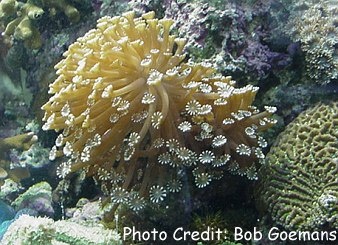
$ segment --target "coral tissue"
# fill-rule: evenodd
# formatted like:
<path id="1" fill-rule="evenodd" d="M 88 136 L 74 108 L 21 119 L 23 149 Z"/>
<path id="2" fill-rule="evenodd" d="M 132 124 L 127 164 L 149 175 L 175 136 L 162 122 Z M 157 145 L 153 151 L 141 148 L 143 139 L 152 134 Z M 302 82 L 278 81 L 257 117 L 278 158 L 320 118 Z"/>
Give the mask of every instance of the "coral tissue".
<path id="1" fill-rule="evenodd" d="M 104 191 L 111 196 L 111 202 L 128 204 L 134 211 L 142 208 L 146 199 L 156 203 L 160 202 L 171 192 L 178 192 L 182 186 L 181 180 L 184 168 L 193 170 L 190 176 L 198 188 L 206 187 L 212 180 L 221 178 L 224 171 L 245 175 L 251 179 L 256 179 L 255 162 L 265 157 L 261 150 L 268 144 L 258 133 L 275 123 L 270 117 L 276 108 L 267 106 L 263 112 L 259 112 L 252 104 L 258 88 L 250 85 L 240 88 L 235 88 L 235 81 L 216 72 L 210 64 L 187 61 L 184 52 L 185 40 L 169 33 L 174 21 L 170 19 L 155 19 L 153 11 L 136 18 L 133 12 L 127 12 L 121 16 L 100 18 L 96 27 L 72 44 L 64 54 L 64 58 L 56 66 L 58 77 L 50 86 L 49 93 L 53 95 L 42 108 L 45 112 L 43 130 L 52 129 L 60 133 L 50 153 L 50 160 L 62 155 L 68 159 L 58 166 L 58 176 L 65 177 L 70 173 L 81 169 L 101 183 Z"/>

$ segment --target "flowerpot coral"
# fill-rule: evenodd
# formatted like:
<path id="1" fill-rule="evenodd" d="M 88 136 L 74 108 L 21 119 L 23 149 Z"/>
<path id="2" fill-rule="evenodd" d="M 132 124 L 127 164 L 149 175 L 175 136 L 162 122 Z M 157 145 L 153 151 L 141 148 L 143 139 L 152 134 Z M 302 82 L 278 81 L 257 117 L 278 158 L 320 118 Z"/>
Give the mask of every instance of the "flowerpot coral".
<path id="1" fill-rule="evenodd" d="M 96 27 L 72 44 L 64 54 L 64 58 L 56 66 L 58 77 L 50 86 L 49 93 L 53 95 L 42 108 L 45 112 L 43 130 L 52 129 L 60 133 L 50 153 L 51 160 L 63 155 L 69 159 L 59 165 L 57 172 L 59 177 L 65 177 L 70 173 L 81 169 L 101 183 L 104 191 L 110 195 L 112 204 L 126 203 L 134 210 L 142 208 L 146 199 L 158 204 L 171 192 L 178 192 L 182 186 L 181 177 L 185 168 L 192 170 L 192 177 L 197 187 L 202 188 L 206 186 L 214 179 L 219 179 L 226 170 L 246 176 L 250 179 L 256 179 L 255 162 L 265 157 L 261 150 L 268 144 L 258 133 L 275 123 L 271 116 L 276 108 L 267 106 L 262 113 L 252 105 L 258 88 L 251 85 L 236 89 L 236 82 L 215 72 L 211 64 L 187 61 L 184 52 L 185 39 L 169 34 L 173 23 L 172 19 L 155 19 L 153 11 L 136 18 L 134 12 L 127 12 L 121 16 L 100 18 Z"/>

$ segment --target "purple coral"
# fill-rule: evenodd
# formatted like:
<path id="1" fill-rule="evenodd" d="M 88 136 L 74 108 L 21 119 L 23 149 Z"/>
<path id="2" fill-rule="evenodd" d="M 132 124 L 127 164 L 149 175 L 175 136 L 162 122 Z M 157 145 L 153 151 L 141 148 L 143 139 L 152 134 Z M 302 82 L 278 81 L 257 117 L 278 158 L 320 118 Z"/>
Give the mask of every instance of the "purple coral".
<path id="1" fill-rule="evenodd" d="M 50 185 L 46 182 L 41 182 L 32 186 L 27 190 L 16 198 L 12 203 L 12 205 L 17 209 L 15 210 L 27 209 L 34 210 L 40 215 L 52 217 L 54 215 L 54 211 L 52 203 L 51 189 L 52 189 Z"/>
<path id="2" fill-rule="evenodd" d="M 165 17 L 175 20 L 175 25 L 184 36 L 187 37 L 187 46 L 194 46 L 201 47 L 203 46 L 208 33 L 208 29 L 209 27 L 207 23 L 208 14 L 217 11 L 206 3 L 202 4 L 191 3 L 187 4 L 179 4 L 174 1 L 167 0 L 165 3 L 166 4 L 165 9 Z"/>
<path id="3" fill-rule="evenodd" d="M 248 40 L 247 44 L 247 48 L 243 50 L 239 58 L 244 58 L 250 71 L 255 71 L 259 77 L 263 77 L 272 69 L 278 69 L 282 68 L 286 66 L 290 63 L 289 55 L 281 53 L 271 51 L 267 46 L 255 41 Z"/>
<path id="4" fill-rule="evenodd" d="M 21 204 L 20 209 L 25 209 L 27 208 L 35 211 L 40 215 L 44 216 L 53 217 L 54 213 L 54 210 L 52 206 L 51 201 L 48 197 L 40 196 L 42 197 L 31 198 L 33 199 L 26 200 Z"/>

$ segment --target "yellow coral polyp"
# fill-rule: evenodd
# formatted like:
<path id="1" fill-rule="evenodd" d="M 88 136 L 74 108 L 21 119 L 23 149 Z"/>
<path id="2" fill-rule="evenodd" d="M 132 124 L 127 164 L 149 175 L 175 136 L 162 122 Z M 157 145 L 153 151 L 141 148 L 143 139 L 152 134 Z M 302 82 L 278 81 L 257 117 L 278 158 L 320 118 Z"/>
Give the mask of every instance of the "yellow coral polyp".
<path id="1" fill-rule="evenodd" d="M 246 174 L 250 178 L 255 178 L 255 172 L 252 164 L 262 156 L 258 132 L 272 125 L 274 121 L 269 118 L 273 112 L 272 108 L 261 113 L 251 105 L 258 88 L 250 85 L 242 88 L 235 88 L 235 82 L 230 78 L 216 73 L 211 64 L 186 62 L 184 51 L 185 40 L 169 34 L 174 21 L 168 19 L 156 20 L 152 11 L 136 19 L 134 12 L 127 12 L 121 16 L 100 18 L 97 27 L 78 39 L 64 54 L 64 58 L 56 66 L 58 77 L 50 86 L 49 93 L 54 94 L 42 108 L 45 112 L 43 130 L 53 129 L 62 132 L 51 152 L 51 159 L 65 154 L 69 159 L 58 167 L 58 174 L 62 177 L 73 171 L 84 169 L 89 176 L 94 175 L 111 197 L 113 203 L 120 203 L 127 199 L 130 206 L 136 194 L 140 197 L 147 197 L 154 202 L 160 202 L 169 191 L 177 192 L 181 176 L 180 170 L 185 167 L 193 168 L 193 177 L 198 187 L 203 187 L 226 170 L 235 172 L 241 167 L 241 174 Z M 250 149 L 242 153 L 240 149 Z"/>

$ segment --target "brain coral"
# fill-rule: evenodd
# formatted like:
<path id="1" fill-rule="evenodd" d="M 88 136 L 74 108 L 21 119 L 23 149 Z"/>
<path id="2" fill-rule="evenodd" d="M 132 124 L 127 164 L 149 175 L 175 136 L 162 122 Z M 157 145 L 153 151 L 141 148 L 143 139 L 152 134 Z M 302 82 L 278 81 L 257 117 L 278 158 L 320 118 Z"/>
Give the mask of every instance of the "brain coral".
<path id="1" fill-rule="evenodd" d="M 263 211 L 267 210 L 274 222 L 290 230 L 308 230 L 329 228 L 338 229 L 338 181 L 337 177 L 338 163 L 338 104 L 334 103 L 329 105 L 318 105 L 300 114 L 293 122 L 288 125 L 286 129 L 279 137 L 266 157 L 266 164 L 260 169 L 259 174 L 258 197 L 260 204 L 263 204 Z"/>
<path id="2" fill-rule="evenodd" d="M 182 169 L 188 167 L 193 169 L 193 177 L 197 186 L 201 188 L 207 186 L 211 180 L 220 178 L 224 170 L 228 170 L 245 175 L 252 179 L 256 177 L 254 162 L 264 157 L 261 148 L 266 146 L 266 141 L 257 133 L 275 123 L 270 117 L 276 108 L 267 107 L 263 113 L 251 105 L 258 88 L 250 85 L 240 88 L 235 88 L 235 82 L 230 78 L 216 73 L 210 64 L 186 62 L 183 51 L 185 40 L 171 35 L 169 30 L 174 21 L 167 19 L 156 20 L 152 11 L 138 18 L 134 18 L 134 12 L 127 12 L 122 16 L 101 18 L 95 28 L 72 44 L 64 54 L 65 58 L 56 65 L 58 77 L 50 86 L 49 93 L 54 94 L 42 108 L 45 112 L 43 129 L 61 131 L 50 154 L 50 159 L 63 155 L 69 158 L 58 167 L 58 175 L 63 178 L 69 173 L 83 168 L 89 176 L 94 176 L 96 180 L 102 183 L 103 189 L 110 195 L 113 203 L 128 203 L 134 211 L 144 206 L 144 198 L 149 198 L 151 202 L 159 203 L 171 192 L 178 192 L 181 188 Z"/>

